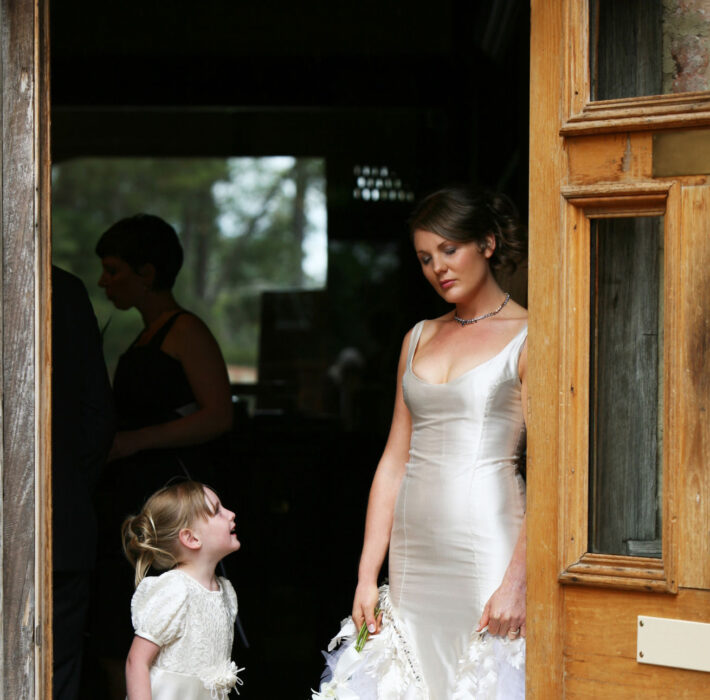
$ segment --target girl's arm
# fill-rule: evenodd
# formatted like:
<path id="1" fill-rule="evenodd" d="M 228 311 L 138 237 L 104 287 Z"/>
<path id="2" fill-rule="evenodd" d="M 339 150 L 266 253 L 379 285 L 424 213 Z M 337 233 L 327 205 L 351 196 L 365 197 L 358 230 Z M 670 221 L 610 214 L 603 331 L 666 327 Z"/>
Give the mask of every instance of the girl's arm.
<path id="1" fill-rule="evenodd" d="M 150 680 L 150 668 L 160 649 L 158 645 L 139 636 L 135 636 L 127 657 L 126 670 L 127 700 L 152 700 Z"/>
<path id="2" fill-rule="evenodd" d="M 377 467 L 370 492 L 367 511 L 364 542 L 359 566 L 358 581 L 353 604 L 352 617 L 358 629 L 365 621 L 371 632 L 379 631 L 380 621 L 376 619 L 374 612 L 378 599 L 377 578 L 388 547 L 393 521 L 396 498 L 408 459 L 411 430 L 411 417 L 403 399 L 402 388 L 402 379 L 406 366 L 408 348 L 411 331 L 405 336 L 399 361 L 394 412 L 387 444 Z"/>
<path id="3" fill-rule="evenodd" d="M 205 324 L 193 315 L 187 313 L 178 319 L 165 340 L 163 349 L 181 363 L 197 404 L 197 410 L 189 415 L 172 421 L 131 431 L 117 432 L 109 459 L 116 459 L 128 456 L 142 450 L 186 446 L 205 442 L 230 430 L 232 425 L 232 413 L 231 392 L 225 364 L 218 344 Z"/>
<path id="4" fill-rule="evenodd" d="M 509 564 L 507 568 L 500 586 L 493 594 L 486 604 L 476 630 L 481 630 L 487 626 L 490 633 L 494 635 L 506 636 L 510 630 L 515 630 L 519 628 L 521 637 L 526 637 L 526 515 L 522 523 L 520 532 Z M 519 365 L 519 373 L 521 381 L 521 400 L 524 417 L 527 412 L 527 386 L 526 379 L 527 357 L 527 343 L 522 349 Z"/>

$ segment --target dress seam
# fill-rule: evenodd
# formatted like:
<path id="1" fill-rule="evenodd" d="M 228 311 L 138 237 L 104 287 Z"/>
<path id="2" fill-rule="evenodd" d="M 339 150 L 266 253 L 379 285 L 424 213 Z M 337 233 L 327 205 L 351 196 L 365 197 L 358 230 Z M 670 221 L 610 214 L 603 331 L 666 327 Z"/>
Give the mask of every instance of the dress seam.
<path id="1" fill-rule="evenodd" d="M 475 454 L 479 456 L 484 434 L 484 427 L 486 423 L 486 419 L 489 414 L 491 405 L 496 391 L 503 382 L 500 379 L 490 386 L 486 398 L 486 402 L 481 423 L 481 429 L 479 432 Z M 473 463 L 469 478 L 469 503 L 476 479 L 477 464 Z M 475 571 L 476 578 L 480 578 L 480 557 L 474 557 L 473 568 Z M 474 535 L 472 522 L 469 518 L 469 537 L 473 539 Z M 485 601 L 479 601 L 479 605 L 485 605 Z"/>
<path id="2" fill-rule="evenodd" d="M 403 566 L 398 599 L 401 603 L 408 567 L 408 529 L 406 513 L 407 507 L 408 485 L 406 481 L 407 476 L 405 472 L 404 478 L 405 480 L 402 485 L 404 489 L 403 516 L 404 555 L 404 564 Z"/>
<path id="3" fill-rule="evenodd" d="M 403 477 L 403 481 L 400 487 L 400 492 L 403 498 L 402 513 L 403 545 L 404 552 L 403 555 L 404 561 L 398 595 L 398 600 L 401 601 L 407 575 L 408 563 L 408 542 L 407 509 L 407 498 L 408 490 L 407 475 L 409 460 L 405 466 L 405 473 Z M 407 372 L 412 373 L 411 366 L 414 353 L 418 344 L 421 333 L 424 323 L 423 319 L 414 326 L 410 340 L 407 359 Z M 404 385 L 404 377 L 402 381 Z"/>

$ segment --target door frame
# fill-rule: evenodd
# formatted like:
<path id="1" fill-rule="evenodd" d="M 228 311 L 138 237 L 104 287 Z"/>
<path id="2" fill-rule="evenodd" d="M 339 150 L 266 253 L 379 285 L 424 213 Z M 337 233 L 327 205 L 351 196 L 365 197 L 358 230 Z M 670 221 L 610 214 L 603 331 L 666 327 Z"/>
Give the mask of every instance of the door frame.
<path id="1" fill-rule="evenodd" d="M 2 609 L 0 676 L 3 698 L 51 698 L 52 643 L 51 502 L 51 301 L 49 97 L 49 0 L 24 1 L 0 0 L 2 103 L 0 119 L 2 126 L 2 162 L 0 208 L 2 267 L 0 278 L 0 389 L 2 400 L 0 467 L 3 491 L 0 506 L 2 564 L 0 590 Z"/>
<path id="2" fill-rule="evenodd" d="M 2 398 L 0 464 L 3 492 L 0 507 L 2 565 L 0 587 L 2 610 L 0 674 L 4 697 L 50 698 L 52 661 L 51 606 L 51 269 L 49 45 L 49 0 L 0 0 L 2 95 L 0 118 L 3 131 L 0 218 L 3 263 L 0 279 L 0 390 Z M 530 274 L 528 500 L 528 643 L 527 682 L 529 699 L 562 697 L 563 587 L 557 579 L 564 567 L 564 499 L 560 497 L 563 473 L 559 436 L 560 412 L 562 256 L 566 201 L 560 189 L 566 175 L 566 136 L 710 125 L 710 98 L 706 93 L 595 102 L 589 102 L 588 46 L 567 40 L 586 31 L 587 2 L 570 0 L 532 0 L 530 56 Z"/>
<path id="3" fill-rule="evenodd" d="M 563 0 L 531 0 L 529 176 L 529 258 L 528 307 L 530 320 L 528 333 L 527 480 L 527 627 L 526 690 L 528 698 L 543 700 L 562 697 L 562 665 L 556 662 L 563 656 L 562 592 L 557 580 L 559 565 L 558 473 L 559 451 L 557 428 L 559 423 L 558 370 L 561 361 L 558 339 L 560 331 L 560 316 L 555 306 L 560 298 L 561 278 L 560 261 L 562 214 L 557 187 L 564 173 L 563 142 L 559 132 L 559 107 L 561 103 L 565 68 L 562 39 L 564 31 Z M 540 196 L 535 183 L 550 183 L 548 196 Z"/>

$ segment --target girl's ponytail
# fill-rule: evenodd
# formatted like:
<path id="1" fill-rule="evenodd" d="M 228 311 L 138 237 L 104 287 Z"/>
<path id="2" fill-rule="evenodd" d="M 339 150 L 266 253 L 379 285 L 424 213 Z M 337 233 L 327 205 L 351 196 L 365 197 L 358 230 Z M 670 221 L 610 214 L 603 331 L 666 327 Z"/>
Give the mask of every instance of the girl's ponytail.
<path id="1" fill-rule="evenodd" d="M 176 558 L 165 546 L 159 537 L 153 519 L 150 514 L 144 511 L 136 515 L 127 517 L 122 526 L 122 536 L 124 553 L 135 570 L 134 581 L 136 588 L 151 567 L 161 570 L 168 570 L 177 564 Z"/>

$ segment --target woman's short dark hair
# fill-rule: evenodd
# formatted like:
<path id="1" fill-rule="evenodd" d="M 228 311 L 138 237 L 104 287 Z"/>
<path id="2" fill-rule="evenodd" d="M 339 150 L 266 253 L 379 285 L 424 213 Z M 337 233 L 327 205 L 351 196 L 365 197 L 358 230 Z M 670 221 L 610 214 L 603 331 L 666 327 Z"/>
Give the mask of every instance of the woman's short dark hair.
<path id="1" fill-rule="evenodd" d="M 96 246 L 96 253 L 100 258 L 114 256 L 126 261 L 137 273 L 143 265 L 150 263 L 155 267 L 156 273 L 153 285 L 154 290 L 170 290 L 183 263 L 183 251 L 174 228 L 158 216 L 141 213 L 118 221 L 111 226 L 100 238 Z"/>
<path id="2" fill-rule="evenodd" d="M 527 258 L 527 235 L 524 227 L 520 222 L 517 209 L 511 200 L 504 194 L 465 185 L 454 185 L 439 190 L 425 197 L 416 207 L 409 220 L 410 233 L 420 230 L 432 232 L 450 240 L 462 242 L 475 242 L 485 247 L 487 235 L 495 236 L 496 246 L 489 262 L 492 269 L 508 268 L 512 271 Z"/>

